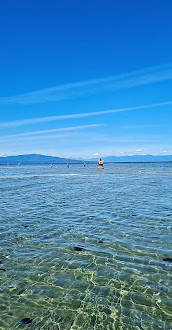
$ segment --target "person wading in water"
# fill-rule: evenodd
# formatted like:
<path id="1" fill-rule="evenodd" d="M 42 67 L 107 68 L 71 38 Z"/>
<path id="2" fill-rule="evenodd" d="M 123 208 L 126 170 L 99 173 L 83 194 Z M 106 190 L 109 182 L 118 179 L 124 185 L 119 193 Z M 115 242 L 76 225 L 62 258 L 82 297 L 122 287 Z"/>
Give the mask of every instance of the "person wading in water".
<path id="1" fill-rule="evenodd" d="M 99 169 L 103 169 L 103 160 L 100 158 L 98 161 L 98 167 Z"/>

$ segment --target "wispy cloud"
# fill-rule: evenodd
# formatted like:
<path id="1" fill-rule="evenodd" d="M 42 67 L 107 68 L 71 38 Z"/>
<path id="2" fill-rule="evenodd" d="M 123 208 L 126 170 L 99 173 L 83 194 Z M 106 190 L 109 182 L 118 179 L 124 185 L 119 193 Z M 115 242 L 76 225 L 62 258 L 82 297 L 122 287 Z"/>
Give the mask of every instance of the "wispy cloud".
<path id="1" fill-rule="evenodd" d="M 8 97 L 4 97 L 0 98 L 0 104 L 8 103 L 13 103 L 17 104 L 26 105 L 47 102 L 64 100 L 76 98 L 88 95 L 93 94 L 122 89 L 131 88 L 137 86 L 145 85 L 158 82 L 172 79 L 172 63 L 170 63 L 165 65 L 148 67 L 143 69 L 114 76 L 96 79 L 76 82 L 61 85 L 55 86 L 57 87 L 48 88 L 27 93 Z"/>
<path id="2" fill-rule="evenodd" d="M 37 136 L 41 134 L 47 134 L 57 132 L 72 131 L 76 131 L 80 130 L 93 128 L 97 127 L 104 126 L 104 124 L 92 124 L 90 125 L 77 126 L 71 127 L 61 128 L 48 130 L 36 131 L 29 132 L 25 133 L 15 134 L 8 135 L 4 135 L 0 137 L 2 139 L 13 139 L 17 137 L 24 137 Z"/>
<path id="3" fill-rule="evenodd" d="M 82 113 L 67 115 L 52 116 L 36 118 L 31 119 L 17 120 L 4 122 L 0 122 L 0 128 L 14 127 L 18 126 L 22 126 L 32 124 L 55 121 L 62 120 L 72 119 L 88 117 L 103 115 L 111 114 L 121 112 L 139 110 L 152 108 L 156 107 L 167 106 L 172 104 L 172 101 L 167 101 L 169 102 L 164 102 L 151 104 L 143 105 L 132 107 L 121 108 L 115 109 L 107 110 L 92 112 Z"/>

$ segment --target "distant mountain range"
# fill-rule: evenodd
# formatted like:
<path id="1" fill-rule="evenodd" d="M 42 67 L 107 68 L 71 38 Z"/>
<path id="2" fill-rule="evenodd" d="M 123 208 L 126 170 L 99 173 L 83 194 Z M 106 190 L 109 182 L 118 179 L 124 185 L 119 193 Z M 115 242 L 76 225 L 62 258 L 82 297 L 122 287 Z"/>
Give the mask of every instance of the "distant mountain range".
<path id="1" fill-rule="evenodd" d="M 15 164 L 14 165 L 19 163 L 24 164 L 51 164 L 51 163 L 55 164 L 78 163 L 82 163 L 85 161 L 83 160 L 72 159 L 48 156 L 37 154 L 27 154 L 29 155 L 8 156 L 4 157 L 0 157 L 0 165 L 6 165 L 7 163 L 11 164 Z M 149 155 L 134 155 L 132 156 L 111 156 L 103 157 L 105 163 L 106 162 L 156 162 L 171 161 L 172 163 L 172 155 L 159 156 Z M 93 159 L 85 160 L 88 162 L 97 162 L 97 158 L 91 158 Z"/>
<path id="2" fill-rule="evenodd" d="M 48 156 L 37 154 L 27 154 L 27 155 L 9 156 L 4 157 L 0 157 L 0 164 L 8 164 L 6 163 L 13 164 L 19 164 L 17 163 L 26 164 L 39 164 L 64 163 L 64 164 L 69 163 L 83 163 L 83 161 L 79 160 L 64 158 Z"/>
<path id="3" fill-rule="evenodd" d="M 172 155 L 162 155 L 164 156 L 156 155 L 158 156 L 150 155 L 134 155 L 130 156 L 108 156 L 103 158 L 105 162 L 153 162 L 172 161 Z"/>

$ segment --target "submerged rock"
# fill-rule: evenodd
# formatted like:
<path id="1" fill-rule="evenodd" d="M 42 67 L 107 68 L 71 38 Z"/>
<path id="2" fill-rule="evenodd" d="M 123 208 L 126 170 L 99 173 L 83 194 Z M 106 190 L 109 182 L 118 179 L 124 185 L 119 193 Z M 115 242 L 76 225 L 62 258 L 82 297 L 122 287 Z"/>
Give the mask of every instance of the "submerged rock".
<path id="1" fill-rule="evenodd" d="M 25 318 L 20 321 L 25 324 L 30 324 L 32 321 L 33 320 L 29 318 Z"/>
<path id="2" fill-rule="evenodd" d="M 20 225 L 24 228 L 28 228 L 30 226 L 25 224 L 24 224 Z"/>
<path id="3" fill-rule="evenodd" d="M 74 250 L 77 251 L 83 251 L 83 248 L 81 247 L 74 247 Z"/>
<path id="4" fill-rule="evenodd" d="M 172 262 L 172 258 L 164 258 L 163 261 Z"/>

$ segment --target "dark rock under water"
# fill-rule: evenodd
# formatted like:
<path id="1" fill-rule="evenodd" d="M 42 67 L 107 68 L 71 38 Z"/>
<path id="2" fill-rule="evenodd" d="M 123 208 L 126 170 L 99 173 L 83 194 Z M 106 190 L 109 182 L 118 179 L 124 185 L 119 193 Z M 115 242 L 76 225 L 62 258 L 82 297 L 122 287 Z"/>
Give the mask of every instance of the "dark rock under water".
<path id="1" fill-rule="evenodd" d="M 172 262 L 172 258 L 164 258 L 163 261 Z"/>
<path id="2" fill-rule="evenodd" d="M 30 227 L 29 226 L 29 225 L 22 224 L 21 227 L 26 228 Z"/>
<path id="3" fill-rule="evenodd" d="M 30 318 L 25 318 L 20 321 L 25 324 L 30 324 L 32 321 L 32 319 Z"/>
<path id="4" fill-rule="evenodd" d="M 74 250 L 77 251 L 83 251 L 83 248 L 81 247 L 74 247 Z"/>

